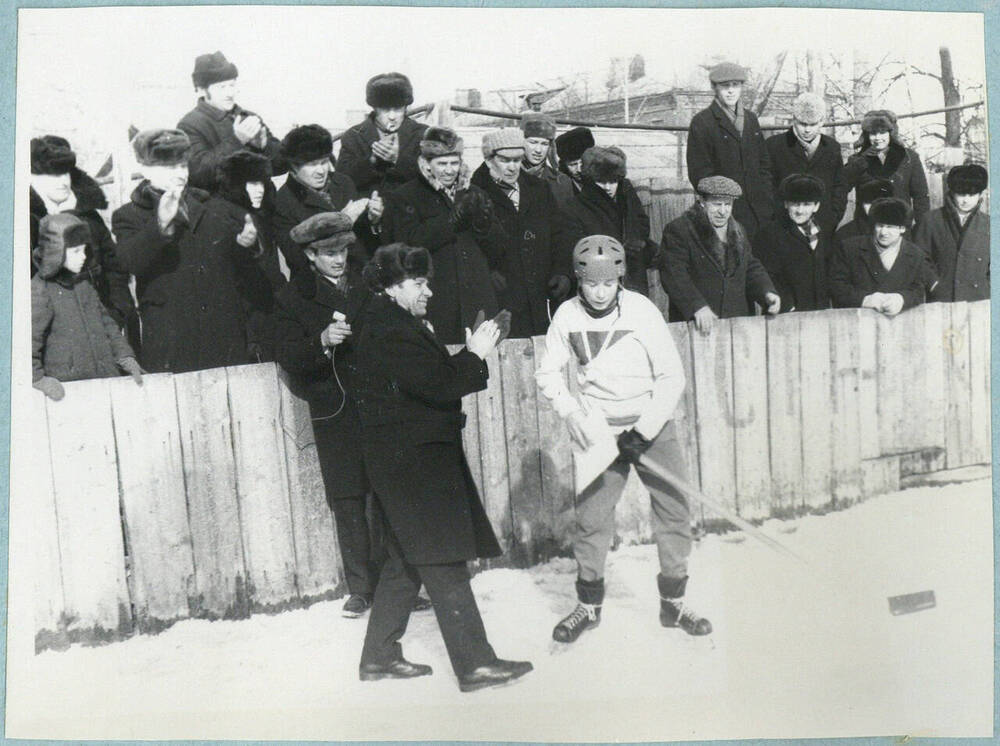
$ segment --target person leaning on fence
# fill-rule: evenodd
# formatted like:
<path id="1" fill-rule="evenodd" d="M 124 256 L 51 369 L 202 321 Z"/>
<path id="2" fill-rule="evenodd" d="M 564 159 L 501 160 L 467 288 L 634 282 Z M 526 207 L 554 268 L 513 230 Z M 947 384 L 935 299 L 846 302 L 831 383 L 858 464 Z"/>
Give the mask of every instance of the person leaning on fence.
<path id="1" fill-rule="evenodd" d="M 627 289 L 649 296 L 648 269 L 656 264 L 659 247 L 650 237 L 649 219 L 632 184 L 626 177 L 626 156 L 618 147 L 591 147 L 582 155 L 583 188 L 565 208 L 567 239 L 574 245 L 587 235 L 606 235 L 614 237 L 624 245 L 628 260 L 624 284 Z"/>
<path id="2" fill-rule="evenodd" d="M 373 109 L 366 118 L 343 133 L 340 150 L 336 163 L 337 171 L 350 177 L 361 194 L 368 195 L 375 190 L 384 195 L 417 177 L 419 173 L 417 162 L 420 142 L 428 125 L 414 121 L 405 111 L 414 101 L 411 81 L 402 73 L 392 72 L 374 76 L 366 83 L 366 102 Z"/>
<path id="3" fill-rule="evenodd" d="M 684 479 L 687 473 L 674 422 L 670 421 L 684 388 L 685 378 L 681 361 L 663 315 L 650 300 L 622 286 L 628 268 L 625 249 L 617 238 L 595 234 L 581 239 L 574 247 L 573 260 L 578 286 L 577 296 L 559 306 L 546 337 L 545 351 L 536 374 L 537 386 L 566 422 L 576 450 L 586 451 L 597 436 L 589 419 L 596 418 L 616 436 L 620 456 L 577 496 L 573 551 L 578 570 L 576 585 L 578 604 L 552 631 L 556 642 L 574 642 L 582 632 L 599 624 L 605 592 L 604 571 L 607 554 L 614 536 L 615 506 L 621 496 L 632 464 L 650 494 L 652 529 L 659 557 L 660 623 L 665 627 L 679 627 L 692 636 L 710 634 L 712 624 L 684 604 L 691 540 L 690 510 L 684 495 L 648 470 L 640 460 L 644 455 Z M 566 383 L 566 369 L 574 357 L 578 365 L 579 399 L 570 393 Z"/>
<path id="4" fill-rule="evenodd" d="M 944 205 L 930 212 L 916 228 L 913 241 L 928 253 L 940 280 L 932 296 L 933 300 L 949 302 L 982 300 L 990 298 L 990 244 L 989 215 L 981 211 L 983 194 L 988 185 L 988 172 L 979 164 L 966 164 L 953 167 L 946 177 L 947 192 Z"/>
<path id="5" fill-rule="evenodd" d="M 273 175 L 283 174 L 286 168 L 281 158 L 280 143 L 258 115 L 242 108 L 236 102 L 238 70 L 221 51 L 196 56 L 192 79 L 198 99 L 196 106 L 179 121 L 177 128 L 186 133 L 191 142 L 191 153 L 189 159 L 190 184 L 211 192 L 217 185 L 218 167 L 224 158 L 239 150 L 249 150 L 264 156 L 271 162 Z"/>
<path id="6" fill-rule="evenodd" d="M 832 235 L 817 222 L 825 196 L 824 184 L 818 177 L 807 174 L 793 174 L 786 177 L 779 186 L 779 194 L 782 200 L 782 211 L 767 225 L 761 228 L 753 242 L 753 253 L 761 261 L 775 285 L 785 311 L 804 311 L 823 310 L 830 307 L 830 296 L 828 282 L 828 265 L 832 249 Z"/>
<path id="7" fill-rule="evenodd" d="M 669 317 L 671 321 L 694 321 L 699 331 L 704 334 L 710 333 L 716 319 L 750 315 L 754 313 L 751 303 L 758 303 L 769 314 L 777 314 L 781 307 L 781 300 L 765 268 L 753 254 L 747 234 L 733 215 L 733 204 L 742 192 L 736 181 L 723 176 L 709 176 L 698 182 L 695 205 L 664 227 L 659 264 L 661 282 L 670 299 Z"/>
<path id="8" fill-rule="evenodd" d="M 288 178 L 277 193 L 274 216 L 274 227 L 276 240 L 291 274 L 311 273 L 310 265 L 301 248 L 290 236 L 290 231 L 305 219 L 316 213 L 338 211 L 349 215 L 354 221 L 354 231 L 358 239 L 351 247 L 352 256 L 362 265 L 379 243 L 378 230 L 384 208 L 383 199 L 374 191 L 372 198 L 360 197 L 351 177 L 333 168 L 332 161 L 333 140 L 330 132 L 316 123 L 292 128 L 282 142 L 282 152 L 289 168 Z"/>
<path id="9" fill-rule="evenodd" d="M 369 304 L 357 349 L 361 387 L 357 395 L 366 468 L 386 519 L 387 557 L 375 593 L 359 668 L 362 681 L 431 675 L 431 667 L 405 661 L 400 644 L 421 581 L 430 595 L 448 654 L 462 692 L 506 683 L 533 670 L 530 663 L 499 660 L 490 644 L 471 588 L 467 561 L 502 554 L 472 478 L 462 447 L 462 397 L 485 388 L 489 371 L 485 360 L 503 337 L 503 319 L 487 321 L 466 334 L 466 347 L 452 356 L 425 323 L 427 301 L 433 296 L 427 281 L 433 270 L 428 250 L 397 243 L 379 248 L 363 273 L 376 295 Z"/>
<path id="10" fill-rule="evenodd" d="M 893 196 L 892 182 L 885 179 L 874 179 L 859 185 L 856 189 L 857 204 L 855 210 L 853 219 L 839 228 L 834 235 L 834 246 L 839 246 L 852 238 L 872 236 L 873 226 L 868 216 L 871 206 L 876 200 Z"/>
<path id="11" fill-rule="evenodd" d="M 508 240 L 500 270 L 492 273 L 500 307 L 512 313 L 511 337 L 521 338 L 544 334 L 550 319 L 549 308 L 566 297 L 571 288 L 569 251 L 565 244 L 565 224 L 552 193 L 545 183 L 523 172 L 521 168 L 525 149 L 523 132 L 518 128 L 509 127 L 484 133 L 482 141 L 483 162 L 473 174 L 471 182 L 487 194 Z"/>
<path id="12" fill-rule="evenodd" d="M 585 151 L 596 144 L 591 130 L 586 127 L 575 127 L 555 137 L 555 143 L 559 164 L 559 170 L 570 177 L 574 193 L 578 193 L 582 188 L 582 156 Z"/>
<path id="13" fill-rule="evenodd" d="M 833 137 L 820 133 L 827 116 L 827 103 L 819 94 L 804 92 L 794 100 L 792 109 L 793 123 L 786 132 L 773 135 L 765 140 L 769 155 L 773 187 L 777 198 L 775 214 L 780 216 L 785 213 L 784 200 L 778 193 L 781 182 L 789 175 L 803 173 L 817 177 L 823 184 L 825 196 L 815 217 L 815 221 L 828 236 L 832 237 L 845 213 L 848 193 L 840 144 Z"/>
<path id="14" fill-rule="evenodd" d="M 746 109 L 740 99 L 747 72 L 740 66 L 730 62 L 724 62 L 712 67 L 709 76 L 715 97 L 710 106 L 693 116 L 688 132 L 686 158 L 689 180 L 696 189 L 703 178 L 715 175 L 728 177 L 740 185 L 742 193 L 733 206 L 733 215 L 751 238 L 760 226 L 770 221 L 774 207 L 770 157 L 755 113 Z"/>
<path id="15" fill-rule="evenodd" d="M 522 170 L 548 184 L 559 208 L 563 209 L 574 195 L 572 180 L 569 176 L 552 167 L 552 144 L 556 134 L 556 126 L 554 120 L 548 115 L 541 112 L 528 111 L 521 115 L 520 126 L 525 138 L 525 155 L 521 165 Z"/>
<path id="16" fill-rule="evenodd" d="M 463 344 L 465 327 L 471 326 L 479 311 L 492 318 L 500 310 L 490 270 L 500 270 L 507 237 L 494 213 L 489 197 L 478 187 L 471 185 L 463 189 L 458 181 L 462 164 L 463 142 L 450 128 L 429 127 L 421 143 L 421 165 L 425 167 L 428 175 L 422 174 L 387 196 L 381 238 L 386 243 L 400 242 L 427 248 L 433 257 L 435 272 L 431 285 L 433 297 L 429 300 L 427 318 L 440 342 L 447 344 Z"/>
<path id="17" fill-rule="evenodd" d="M 873 203 L 869 215 L 874 227 L 871 236 L 848 240 L 835 252 L 830 264 L 829 275 L 830 288 L 834 306 L 869 308 L 891 316 L 923 303 L 927 293 L 932 292 L 937 284 L 936 274 L 924 250 L 904 237 L 912 221 L 910 210 L 906 202 L 898 198 L 882 198 Z"/>
<path id="18" fill-rule="evenodd" d="M 190 145 L 187 135 L 180 130 L 156 129 L 139 132 L 132 143 L 144 180 L 133 190 L 130 201 L 118 208 L 112 216 L 112 228 L 117 238 L 120 258 L 124 267 L 134 276 L 142 326 L 141 363 L 149 372 L 184 372 L 249 363 L 246 323 L 240 284 L 251 280 L 255 272 L 250 236 L 256 232 L 244 220 L 237 224 L 206 209 L 209 193 L 188 185 L 187 155 Z"/>
<path id="19" fill-rule="evenodd" d="M 89 245 L 92 239 L 88 226 L 81 218 L 66 212 L 42 217 L 39 226 L 39 237 L 33 256 L 37 272 L 31 279 L 32 315 L 32 385 L 53 400 L 61 400 L 65 392 L 60 382 L 118 376 L 123 370 L 141 385 L 143 373 L 129 344 L 101 301 L 84 269 Z"/>
<path id="20" fill-rule="evenodd" d="M 926 175 L 919 156 L 915 151 L 905 146 L 900 139 L 896 115 L 890 110 L 872 110 L 863 115 L 862 134 L 854 145 L 857 152 L 848 159 L 845 170 L 848 187 L 857 189 L 860 185 L 873 179 L 884 179 L 892 183 L 893 196 L 903 200 L 911 210 L 913 221 L 917 224 L 930 209 L 929 191 Z"/>
<path id="21" fill-rule="evenodd" d="M 124 330 L 133 349 L 139 349 L 139 326 L 138 315 L 129 285 L 129 274 L 121 265 L 113 237 L 99 211 L 107 209 L 108 203 L 103 191 L 96 181 L 76 166 L 76 156 L 67 140 L 54 134 L 31 140 L 31 169 L 29 199 L 31 250 L 37 246 L 39 222 L 47 215 L 65 213 L 77 216 L 87 224 L 91 238 L 87 250 L 87 260 L 81 272 L 87 275 L 103 304 L 120 328 Z M 31 276 L 35 274 L 37 267 L 31 262 Z"/>

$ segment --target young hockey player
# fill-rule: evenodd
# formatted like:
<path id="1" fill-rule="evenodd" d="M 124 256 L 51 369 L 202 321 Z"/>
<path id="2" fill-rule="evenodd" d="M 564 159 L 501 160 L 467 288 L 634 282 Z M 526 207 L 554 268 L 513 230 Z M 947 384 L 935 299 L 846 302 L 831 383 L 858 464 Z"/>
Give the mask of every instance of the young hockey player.
<path id="1" fill-rule="evenodd" d="M 690 511 L 681 492 L 654 475 L 639 461 L 643 455 L 684 479 L 686 471 L 671 417 L 685 385 L 684 373 L 674 342 L 660 311 L 645 297 L 622 286 L 626 271 L 624 247 L 610 236 L 594 235 L 581 239 L 573 249 L 573 266 L 578 282 L 578 295 L 560 306 L 547 333 L 545 354 L 536 375 L 539 388 L 566 422 L 577 451 L 586 451 L 595 441 L 594 418 L 616 435 L 619 457 L 577 495 L 576 530 L 573 547 L 578 566 L 578 606 L 554 628 L 553 637 L 558 642 L 574 642 L 584 630 L 599 625 L 604 594 L 604 564 L 614 533 L 614 512 L 632 463 L 650 493 L 653 531 L 659 556 L 660 621 L 664 627 L 679 627 L 692 636 L 710 634 L 711 624 L 682 602 L 687 582 L 687 561 L 691 548 Z M 580 399 L 575 398 L 565 385 L 564 370 L 573 355 L 577 358 Z"/>

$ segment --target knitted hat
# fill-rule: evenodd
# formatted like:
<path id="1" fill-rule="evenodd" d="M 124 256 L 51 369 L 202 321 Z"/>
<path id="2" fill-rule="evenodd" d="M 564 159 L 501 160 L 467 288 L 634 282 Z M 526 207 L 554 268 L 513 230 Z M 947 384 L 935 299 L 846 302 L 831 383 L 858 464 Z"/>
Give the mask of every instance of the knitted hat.
<path id="1" fill-rule="evenodd" d="M 301 164 L 332 156 L 333 142 L 330 132 L 318 124 L 311 124 L 296 127 L 289 131 L 282 141 L 281 146 L 282 155 L 289 162 L 295 164 Z"/>
<path id="2" fill-rule="evenodd" d="M 886 131 L 894 135 L 898 132 L 896 114 L 889 110 L 872 110 L 865 114 L 862 121 L 862 131 L 868 133 Z"/>
<path id="3" fill-rule="evenodd" d="M 427 249 L 420 247 L 413 247 L 398 242 L 379 247 L 364 268 L 363 277 L 374 292 L 380 292 L 409 278 L 431 277 L 433 273 L 431 257 Z"/>
<path id="4" fill-rule="evenodd" d="M 904 201 L 898 198 L 891 197 L 877 199 L 871 206 L 868 214 L 869 220 L 872 224 L 881 224 L 908 227 L 910 223 L 910 208 Z"/>
<path id="5" fill-rule="evenodd" d="M 891 181 L 883 179 L 874 179 L 863 183 L 856 188 L 856 199 L 859 204 L 869 204 L 881 198 L 893 197 L 893 187 Z"/>
<path id="6" fill-rule="evenodd" d="M 313 215 L 296 225 L 289 233 L 292 240 L 306 248 L 317 250 L 328 248 L 339 249 L 348 247 L 356 241 L 356 236 L 353 231 L 353 222 L 349 216 L 340 212 L 324 212 Z"/>
<path id="7" fill-rule="evenodd" d="M 556 135 L 556 126 L 554 120 L 547 114 L 540 112 L 529 111 L 522 114 L 520 122 L 520 127 L 524 134 L 525 138 L 537 137 L 552 140 Z"/>
<path id="8" fill-rule="evenodd" d="M 739 65 L 731 62 L 722 62 L 710 68 L 709 75 L 710 83 L 721 83 L 733 81 L 740 82 L 745 82 L 747 78 L 745 69 Z"/>
<path id="9" fill-rule="evenodd" d="M 175 129 L 149 129 L 141 132 L 136 135 L 132 142 L 136 158 L 139 164 L 143 166 L 173 166 L 185 163 L 188 157 L 190 146 L 189 138 L 183 131 Z"/>
<path id="10" fill-rule="evenodd" d="M 821 202 L 825 191 L 823 182 L 818 178 L 812 175 L 799 173 L 787 176 L 780 182 L 779 189 L 780 198 L 785 202 L 797 203 L 814 202 Z"/>
<path id="11" fill-rule="evenodd" d="M 238 69 L 233 63 L 229 62 L 220 50 L 210 54 L 204 54 L 196 57 L 194 70 L 192 76 L 193 83 L 196 88 L 206 88 L 215 83 L 234 79 L 238 77 Z"/>
<path id="12" fill-rule="evenodd" d="M 626 174 L 626 156 L 618 147 L 603 148 L 594 146 L 585 151 L 582 156 L 582 171 L 583 175 L 598 183 L 619 182 Z"/>
<path id="13" fill-rule="evenodd" d="M 793 118 L 798 121 L 809 124 L 822 122 L 826 119 L 827 113 L 827 106 L 825 101 L 820 95 L 810 92 L 804 92 L 794 100 L 792 110 Z"/>
<path id="14" fill-rule="evenodd" d="M 581 282 L 590 280 L 598 282 L 620 279 L 626 275 L 626 255 L 622 243 L 613 237 L 604 235 L 592 235 L 580 239 L 573 248 L 572 261 L 575 275 Z"/>
<path id="15" fill-rule="evenodd" d="M 413 91 L 411 83 L 406 75 L 396 72 L 391 72 L 374 76 L 366 83 L 366 101 L 369 106 L 378 109 L 388 109 L 403 108 L 413 103 Z"/>
<path id="16" fill-rule="evenodd" d="M 947 178 L 948 192 L 955 194 L 979 194 L 988 187 L 988 173 L 983 166 L 976 164 L 964 164 L 953 167 L 948 173 Z"/>
<path id="17" fill-rule="evenodd" d="M 488 159 L 495 155 L 497 151 L 508 149 L 519 149 L 523 150 L 525 146 L 524 139 L 524 135 L 520 128 L 516 127 L 505 127 L 500 129 L 490 131 L 483 135 L 482 142 L 482 150 L 484 158 Z"/>
<path id="18" fill-rule="evenodd" d="M 76 157 L 67 140 L 54 134 L 31 139 L 31 173 L 38 175 L 62 175 L 70 172 L 76 166 Z"/>
<path id="19" fill-rule="evenodd" d="M 264 182 L 270 178 L 272 174 L 271 163 L 267 158 L 259 154 L 244 150 L 240 150 L 225 158 L 220 164 L 219 168 L 220 182 L 234 189 L 242 189 L 247 182 Z"/>
<path id="20" fill-rule="evenodd" d="M 704 197 L 711 197 L 713 196 L 737 198 L 743 195 L 742 189 L 737 182 L 727 177 L 717 175 L 702 178 L 698 183 L 696 191 Z"/>
<path id="21" fill-rule="evenodd" d="M 420 143 L 420 154 L 428 161 L 435 158 L 446 156 L 462 155 L 464 151 L 464 143 L 454 130 L 448 128 L 432 126 L 426 130 Z"/>
<path id="22" fill-rule="evenodd" d="M 556 139 L 556 149 L 558 157 L 561 162 L 579 160 L 587 149 L 595 145 L 594 137 L 591 130 L 586 127 L 576 127 L 559 135 Z"/>
<path id="23" fill-rule="evenodd" d="M 53 278 L 62 267 L 65 260 L 65 253 L 67 248 L 91 243 L 91 236 L 87 224 L 79 218 L 69 213 L 59 213 L 44 216 L 39 224 L 39 235 L 37 245 L 33 251 L 33 257 L 40 276 L 45 279 Z"/>

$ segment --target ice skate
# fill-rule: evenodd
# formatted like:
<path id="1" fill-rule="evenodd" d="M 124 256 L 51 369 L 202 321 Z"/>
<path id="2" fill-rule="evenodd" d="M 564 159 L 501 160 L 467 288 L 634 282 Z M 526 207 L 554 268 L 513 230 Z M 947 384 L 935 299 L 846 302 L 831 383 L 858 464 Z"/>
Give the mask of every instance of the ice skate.
<path id="1" fill-rule="evenodd" d="M 698 614 L 684 603 L 683 598 L 686 589 L 687 577 L 681 578 L 667 578 L 659 574 L 657 580 L 661 598 L 660 611 L 660 622 L 663 627 L 679 627 L 688 634 L 694 636 L 703 636 L 712 633 L 711 622 Z"/>

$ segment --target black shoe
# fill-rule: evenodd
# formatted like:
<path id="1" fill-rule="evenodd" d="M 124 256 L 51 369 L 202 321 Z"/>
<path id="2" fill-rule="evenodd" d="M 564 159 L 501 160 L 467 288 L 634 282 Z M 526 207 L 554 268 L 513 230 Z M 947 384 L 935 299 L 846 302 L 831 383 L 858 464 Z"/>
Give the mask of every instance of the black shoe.
<path id="1" fill-rule="evenodd" d="M 372 596 L 359 594 L 351 594 L 345 603 L 342 609 L 342 616 L 348 618 L 358 618 L 368 611 L 371 606 L 372 600 Z"/>
<path id="2" fill-rule="evenodd" d="M 682 597 L 681 598 L 661 599 L 660 620 L 662 627 L 679 627 L 690 635 L 697 636 L 709 635 L 712 631 L 712 624 L 705 618 L 700 616 L 684 604 Z"/>
<path id="3" fill-rule="evenodd" d="M 560 621 L 553 630 L 553 639 L 559 642 L 567 643 L 575 641 L 585 630 L 598 626 L 600 622 L 601 606 L 589 604 L 579 603 L 572 613 Z"/>
<path id="4" fill-rule="evenodd" d="M 387 664 L 364 663 L 359 666 L 360 681 L 373 681 L 390 678 L 395 679 L 408 679 L 432 674 L 432 668 L 427 665 L 412 663 L 400 658 Z"/>
<path id="5" fill-rule="evenodd" d="M 432 603 L 429 599 L 422 596 L 418 596 L 413 604 L 412 611 L 417 612 L 426 611 L 433 608 Z"/>
<path id="6" fill-rule="evenodd" d="M 459 684 L 461 692 L 470 692 L 484 688 L 502 685 L 514 680 L 533 670 L 532 663 L 525 661 L 510 661 L 497 659 L 494 663 L 478 667 L 471 672 L 459 678 Z"/>

